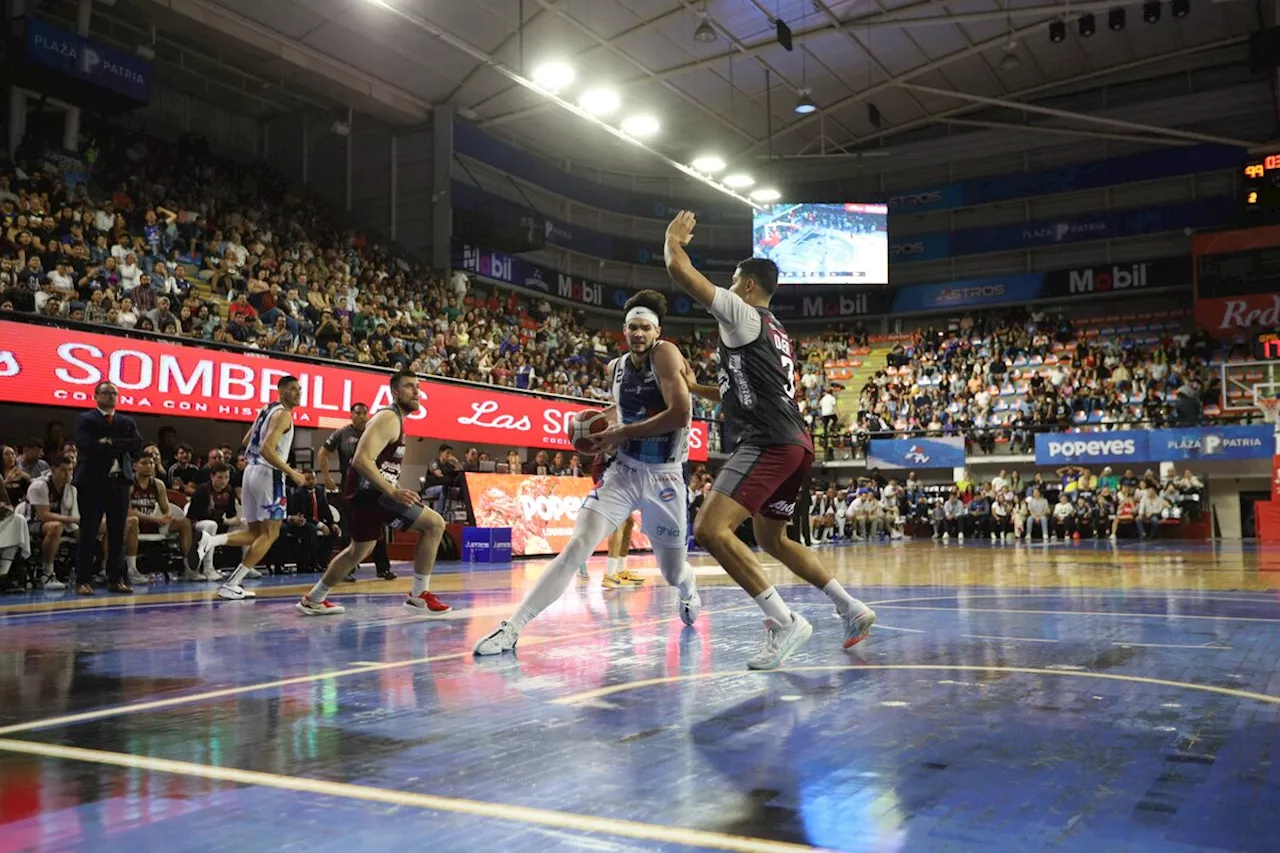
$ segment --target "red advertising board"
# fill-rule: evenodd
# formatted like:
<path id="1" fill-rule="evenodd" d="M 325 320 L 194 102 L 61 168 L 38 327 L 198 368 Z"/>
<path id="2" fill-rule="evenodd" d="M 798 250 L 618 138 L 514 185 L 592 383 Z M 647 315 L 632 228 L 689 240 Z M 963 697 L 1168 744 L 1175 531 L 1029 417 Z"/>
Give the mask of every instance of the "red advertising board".
<path id="1" fill-rule="evenodd" d="M 477 527 L 512 528 L 512 556 L 558 554 L 563 550 L 572 534 L 582 503 L 593 487 L 591 479 L 583 477 L 561 477 L 507 474 L 466 473 L 466 479 Z M 637 513 L 631 549 L 647 549 L 652 546 L 641 532 Z M 607 549 L 607 539 L 595 548 L 597 552 Z"/>
<path id="2" fill-rule="evenodd" d="M 302 427 L 335 428 L 348 423 L 347 411 L 359 401 L 375 410 L 391 402 L 385 373 L 304 362 L 251 353 L 225 351 L 0 320 L 0 402 L 79 408 L 92 407 L 94 385 L 110 379 L 120 390 L 119 410 L 134 413 L 249 422 L 260 407 L 274 398 L 276 383 L 286 374 L 299 377 L 303 399 L 294 412 L 294 423 Z M 600 406 L 563 398 L 546 398 L 480 386 L 421 381 L 421 409 L 405 421 L 408 436 L 470 443 L 571 450 L 567 429 L 576 412 Z M 690 459 L 707 460 L 707 423 L 695 420 L 690 431 Z"/>
<path id="3" fill-rule="evenodd" d="M 1252 228 L 1200 234 L 1193 238 L 1195 277 L 1195 317 L 1197 325 L 1215 337 L 1232 338 L 1251 329 L 1265 328 L 1274 330 L 1280 323 L 1280 226 L 1263 226 Z"/>

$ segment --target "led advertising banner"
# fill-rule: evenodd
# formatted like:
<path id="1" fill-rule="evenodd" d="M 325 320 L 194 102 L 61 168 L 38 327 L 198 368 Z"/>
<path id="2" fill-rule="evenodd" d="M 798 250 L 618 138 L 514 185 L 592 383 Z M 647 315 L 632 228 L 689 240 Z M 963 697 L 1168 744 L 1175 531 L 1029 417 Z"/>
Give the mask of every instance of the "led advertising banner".
<path id="1" fill-rule="evenodd" d="M 547 555 L 558 554 L 567 545 L 583 502 L 594 486 L 589 477 L 566 477 L 508 474 L 469 473 L 465 475 L 477 528 L 511 528 L 511 556 Z M 636 522 L 631 543 L 631 549 L 648 549 L 652 546 L 640 530 L 639 513 L 634 513 Z M 598 552 L 608 549 L 607 536 L 594 550 Z"/>
<path id="2" fill-rule="evenodd" d="M 260 407 L 274 398 L 277 381 L 292 374 L 300 380 L 303 401 L 294 411 L 294 423 L 301 427 L 332 429 L 348 424 L 351 405 L 362 401 L 374 411 L 391 403 L 386 373 L 160 342 L 0 320 L 0 398 L 6 402 L 85 409 L 93 405 L 93 387 L 102 380 L 112 380 L 120 389 L 119 407 L 124 412 L 251 422 Z M 563 398 L 547 398 L 478 386 L 424 380 L 420 382 L 421 409 L 406 419 L 405 430 L 411 436 L 467 443 L 483 443 L 572 451 L 568 428 L 576 412 L 601 407 Z M 707 460 L 707 423 L 694 420 L 689 434 L 691 460 Z"/>

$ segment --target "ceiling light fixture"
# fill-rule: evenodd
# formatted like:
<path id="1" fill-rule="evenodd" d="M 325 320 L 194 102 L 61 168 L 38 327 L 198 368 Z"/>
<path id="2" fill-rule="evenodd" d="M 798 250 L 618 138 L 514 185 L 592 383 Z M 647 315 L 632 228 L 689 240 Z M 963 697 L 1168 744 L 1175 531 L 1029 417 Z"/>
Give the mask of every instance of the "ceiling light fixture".
<path id="1" fill-rule="evenodd" d="M 1155 24 L 1161 19 L 1161 4 L 1156 0 L 1151 0 L 1148 2 L 1144 3 L 1142 7 L 1143 19 L 1147 24 Z"/>
<path id="2" fill-rule="evenodd" d="M 714 43 L 718 37 L 716 30 L 711 24 L 705 13 L 700 13 L 700 22 L 693 34 L 694 41 L 701 44 L 707 44 Z"/>
<path id="3" fill-rule="evenodd" d="M 479 48 L 419 14 L 408 11 L 399 4 L 382 0 L 368 0 L 371 4 L 408 25 L 429 34 L 435 39 L 478 62 L 523 88 L 538 95 L 563 110 L 594 126 L 620 142 L 625 142 L 642 150 L 691 180 L 728 197 L 741 204 L 758 209 L 760 205 L 716 180 L 691 168 L 684 163 L 675 160 L 641 140 L 629 135 L 617 126 L 588 112 L 576 103 L 548 90 L 547 86 L 513 67 L 495 59 Z M 558 85 L 568 86 L 562 78 Z"/>
<path id="4" fill-rule="evenodd" d="M 1063 42 L 1066 36 L 1066 27 L 1063 21 L 1059 20 L 1050 23 L 1049 28 L 1049 40 L 1055 44 Z"/>
<path id="5" fill-rule="evenodd" d="M 750 199 L 764 203 L 777 201 L 781 197 L 781 193 L 777 190 L 772 188 L 761 188 L 750 193 Z"/>
<path id="6" fill-rule="evenodd" d="M 572 83 L 576 76 L 573 67 L 563 61 L 548 61 L 537 66 L 534 70 L 532 76 L 533 82 L 546 91 L 552 93 L 557 93 Z"/>
<path id="7" fill-rule="evenodd" d="M 727 167 L 725 161 L 719 157 L 714 155 L 704 155 L 694 159 L 690 166 L 694 169 L 705 174 L 714 174 L 724 170 Z"/>
<path id="8" fill-rule="evenodd" d="M 1112 8 L 1108 14 L 1108 26 L 1113 31 L 1121 31 L 1125 28 L 1126 20 L 1126 11 L 1122 8 Z"/>
<path id="9" fill-rule="evenodd" d="M 1078 30 L 1080 37 L 1088 39 L 1096 33 L 1096 20 L 1094 14 L 1085 14 L 1080 17 L 1078 24 Z"/>
<path id="10" fill-rule="evenodd" d="M 660 130 L 660 124 L 656 118 L 650 115 L 642 114 L 628 117 L 621 123 L 621 130 L 633 137 L 642 138 L 654 135 Z"/>
<path id="11" fill-rule="evenodd" d="M 754 178 L 748 175 L 741 173 L 735 173 L 725 177 L 723 183 L 730 188 L 741 189 L 752 186 L 755 182 Z"/>
<path id="12" fill-rule="evenodd" d="M 608 115 L 616 111 L 620 105 L 620 98 L 615 90 L 605 88 L 589 89 L 579 97 L 579 106 L 591 114 L 599 116 Z"/>
<path id="13" fill-rule="evenodd" d="M 814 102 L 807 88 L 803 88 L 798 91 L 799 97 L 793 109 L 795 113 L 802 115 L 807 115 L 817 111 L 817 106 Z"/>

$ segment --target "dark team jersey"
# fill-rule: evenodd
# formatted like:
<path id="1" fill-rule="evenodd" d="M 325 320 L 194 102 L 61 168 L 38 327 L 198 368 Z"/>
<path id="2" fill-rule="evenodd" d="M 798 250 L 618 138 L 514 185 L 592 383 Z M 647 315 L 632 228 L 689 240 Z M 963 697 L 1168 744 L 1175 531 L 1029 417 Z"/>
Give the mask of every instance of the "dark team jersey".
<path id="1" fill-rule="evenodd" d="M 614 363 L 613 395 L 622 424 L 638 423 L 663 412 L 668 408 L 650 355 L 639 368 L 635 367 L 629 355 L 624 355 Z M 688 425 L 667 433 L 628 440 L 618 446 L 619 453 L 638 462 L 657 464 L 686 462 L 688 454 Z M 653 348 L 665 343 L 658 341 Z"/>
<path id="2" fill-rule="evenodd" d="M 158 513 L 157 482 L 154 478 L 144 487 L 137 479 L 132 485 L 130 497 L 130 505 L 133 510 L 144 516 L 154 516 Z"/>
<path id="3" fill-rule="evenodd" d="M 399 481 L 405 451 L 403 417 L 397 409 L 391 408 L 399 420 L 399 434 L 395 440 L 387 443 L 375 458 L 375 464 L 381 476 L 394 487 L 399 488 Z M 372 501 L 383 495 L 381 490 L 367 479 L 352 465 L 347 471 L 344 481 L 343 494 L 349 500 Z"/>
<path id="4" fill-rule="evenodd" d="M 337 452 L 340 477 L 345 478 L 360 438 L 362 431 L 358 431 L 353 425 L 349 424 L 332 433 L 323 446 L 330 453 Z"/>
<path id="5" fill-rule="evenodd" d="M 758 446 L 797 445 L 812 450 L 813 445 L 795 400 L 794 361 L 790 339 L 786 331 L 770 310 L 757 307 L 760 317 L 760 331 L 755 340 L 736 348 L 729 347 L 722 341 L 719 347 L 719 367 L 718 379 L 725 422 L 731 433 L 735 449 L 741 445 Z"/>

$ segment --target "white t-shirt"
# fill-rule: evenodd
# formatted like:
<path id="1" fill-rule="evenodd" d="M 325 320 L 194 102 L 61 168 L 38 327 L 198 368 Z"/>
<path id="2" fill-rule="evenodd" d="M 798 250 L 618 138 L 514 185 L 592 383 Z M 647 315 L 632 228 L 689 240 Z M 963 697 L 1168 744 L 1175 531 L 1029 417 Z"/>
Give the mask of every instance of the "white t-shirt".
<path id="1" fill-rule="evenodd" d="M 1054 505 L 1053 511 L 1054 517 L 1061 519 L 1069 517 L 1074 514 L 1074 508 L 1069 502 L 1065 503 L 1060 502 Z"/>
<path id="2" fill-rule="evenodd" d="M 728 348 L 736 348 L 752 342 L 760 335 L 761 321 L 758 311 L 738 296 L 727 289 L 717 288 L 709 311 L 718 322 L 720 339 Z"/>
<path id="3" fill-rule="evenodd" d="M 837 405 L 835 397 L 828 391 L 820 400 L 819 404 L 820 408 L 820 412 L 823 417 L 827 417 L 835 415 Z"/>

